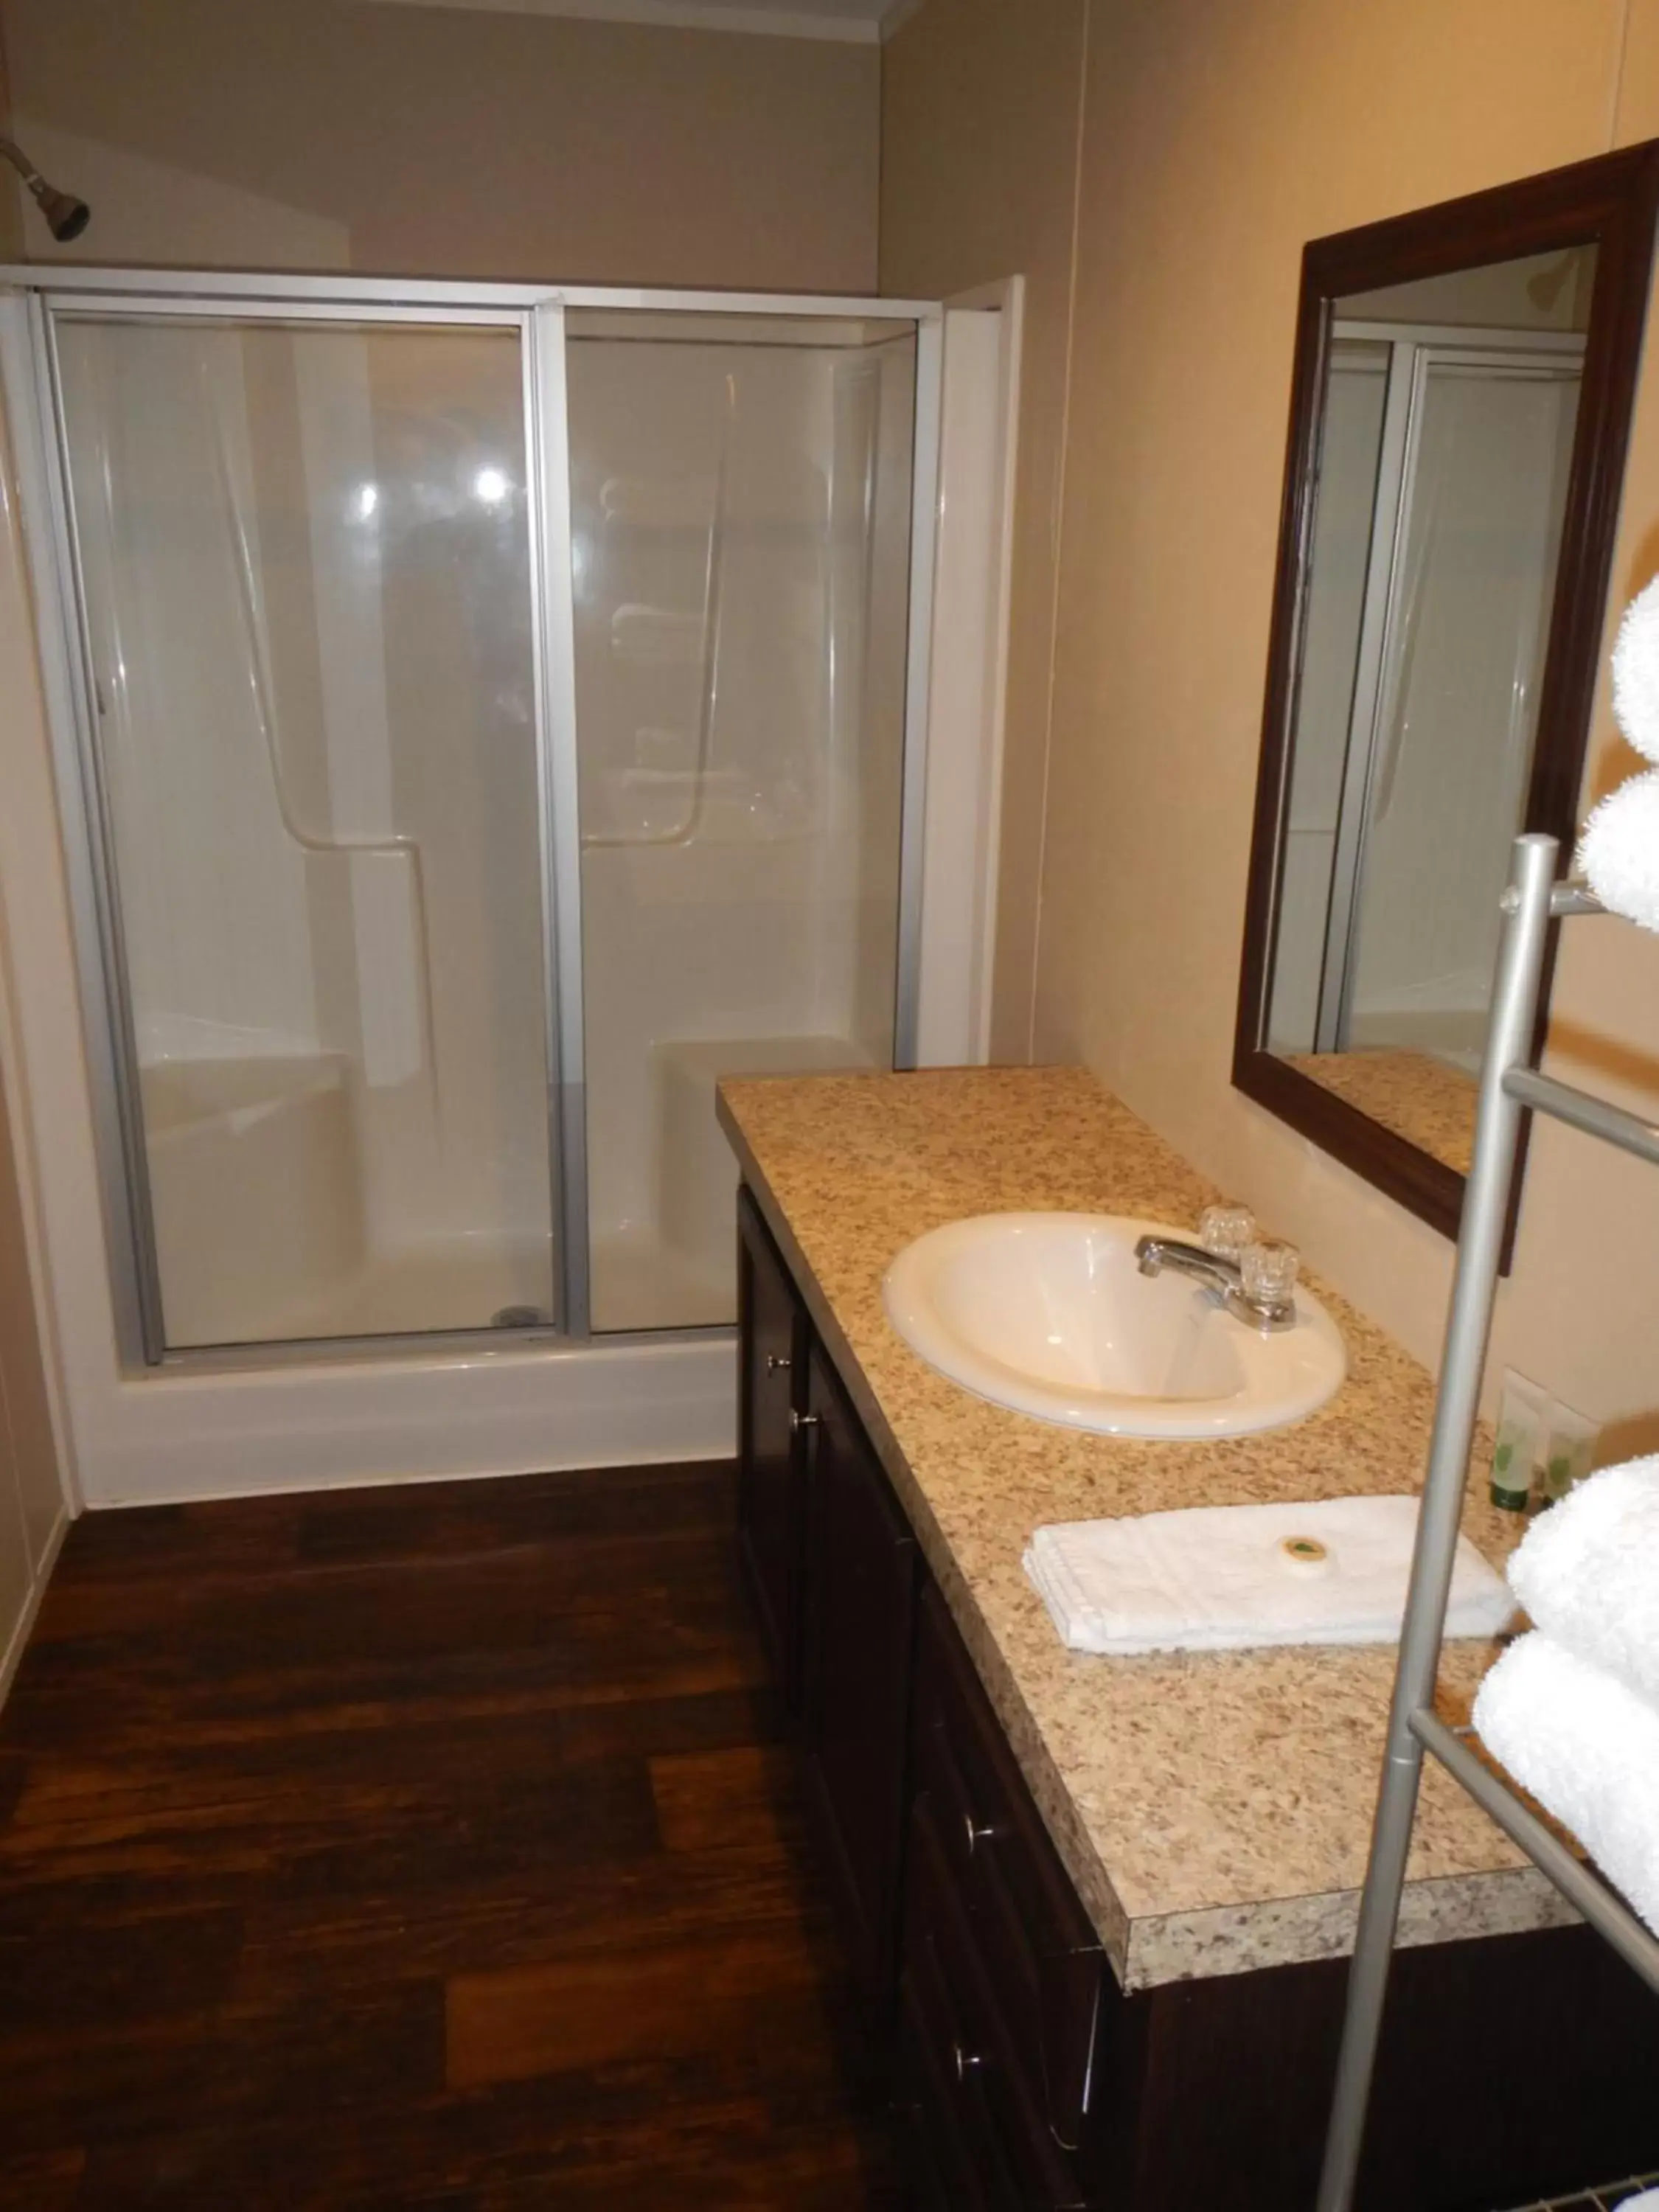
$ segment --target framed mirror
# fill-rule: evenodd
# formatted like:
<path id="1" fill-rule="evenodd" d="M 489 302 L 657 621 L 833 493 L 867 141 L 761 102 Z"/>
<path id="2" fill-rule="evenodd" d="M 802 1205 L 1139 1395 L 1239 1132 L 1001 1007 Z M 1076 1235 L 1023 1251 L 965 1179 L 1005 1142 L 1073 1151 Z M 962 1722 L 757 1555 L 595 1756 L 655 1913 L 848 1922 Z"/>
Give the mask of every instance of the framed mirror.
<path id="1" fill-rule="evenodd" d="M 1523 828 L 1573 842 L 1651 266 L 1659 163 L 1659 141 L 1311 243 L 1304 251 L 1233 1072 L 1237 1086 L 1449 1236 L 1459 1224 L 1510 846 Z"/>

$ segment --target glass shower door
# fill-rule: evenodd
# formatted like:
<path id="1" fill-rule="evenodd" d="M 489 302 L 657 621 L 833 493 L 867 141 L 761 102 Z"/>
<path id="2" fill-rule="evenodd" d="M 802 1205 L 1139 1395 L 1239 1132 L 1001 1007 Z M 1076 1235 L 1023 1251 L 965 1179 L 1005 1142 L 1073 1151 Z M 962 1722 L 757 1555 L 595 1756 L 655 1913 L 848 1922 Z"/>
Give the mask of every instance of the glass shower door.
<path id="1" fill-rule="evenodd" d="M 720 1077 L 892 1066 L 898 952 L 902 799 L 917 344 L 915 325 L 845 317 L 570 310 L 566 316 L 592 1323 L 597 1332 L 731 1323 L 736 1317 L 732 1156 L 714 1116 Z"/>
<path id="2" fill-rule="evenodd" d="M 129 1017 L 125 1047 L 167 1348 L 550 1322 L 555 1306 L 531 522 L 520 328 L 515 317 L 479 322 L 104 311 L 59 310 L 52 325 L 91 690 L 90 714 Z"/>

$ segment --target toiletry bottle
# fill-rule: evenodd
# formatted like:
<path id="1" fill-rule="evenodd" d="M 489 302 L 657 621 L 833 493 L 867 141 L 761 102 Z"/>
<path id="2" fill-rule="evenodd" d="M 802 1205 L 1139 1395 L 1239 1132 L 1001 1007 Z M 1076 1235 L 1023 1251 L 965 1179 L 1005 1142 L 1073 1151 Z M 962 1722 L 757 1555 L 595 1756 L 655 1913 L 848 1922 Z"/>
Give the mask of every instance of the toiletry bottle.
<path id="1" fill-rule="evenodd" d="M 1601 1425 L 1559 1401 L 1550 1406 L 1540 1501 L 1540 1510 L 1556 1503 L 1591 1471 Z"/>
<path id="2" fill-rule="evenodd" d="M 1528 1510 L 1546 1425 L 1547 1401 L 1541 1391 L 1511 1370 L 1505 1370 L 1489 1489 L 1490 1502 L 1503 1510 L 1523 1514 Z"/>

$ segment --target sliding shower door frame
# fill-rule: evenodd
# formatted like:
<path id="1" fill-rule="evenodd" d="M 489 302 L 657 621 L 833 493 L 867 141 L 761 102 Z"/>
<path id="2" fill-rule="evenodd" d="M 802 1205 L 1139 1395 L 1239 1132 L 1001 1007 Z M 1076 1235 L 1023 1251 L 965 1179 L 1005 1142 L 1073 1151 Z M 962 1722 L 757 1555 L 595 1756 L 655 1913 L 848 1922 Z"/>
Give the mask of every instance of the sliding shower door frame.
<path id="1" fill-rule="evenodd" d="M 544 960 L 548 983 L 548 1078 L 558 1261 L 556 1321 L 560 1334 L 585 1341 L 591 1333 L 582 945 L 581 857 L 575 678 L 574 603 L 565 310 L 562 302 L 544 302 L 529 312 L 526 327 L 526 424 L 530 442 L 532 558 L 537 615 L 536 658 Z"/>
<path id="2" fill-rule="evenodd" d="M 116 873 L 113 831 L 98 763 L 79 560 L 69 498 L 51 321 L 41 295 L 11 292 L 0 303 L 0 362 L 21 510 L 29 542 L 38 649 L 52 748 L 81 1003 L 82 1025 L 117 1331 L 124 1358 L 154 1367 L 164 1356 L 159 1279 L 148 1165 L 136 1104 L 138 1072 Z"/>
<path id="3" fill-rule="evenodd" d="M 916 327 L 917 353 L 902 798 L 894 1066 L 915 1065 L 928 687 L 943 374 L 943 308 L 936 302 L 847 297 L 213 272 L 0 267 L 0 365 L 31 549 L 37 628 L 65 852 L 119 1353 L 129 1371 L 313 1362 L 320 1352 L 386 1356 L 398 1348 L 506 1348 L 496 1328 L 173 1348 L 167 1345 L 109 794 L 101 760 L 55 332 L 58 314 L 93 312 L 109 318 L 346 322 L 517 330 L 523 379 L 547 1058 L 546 1072 L 554 1313 L 551 1328 L 514 1331 L 515 1349 L 590 1340 L 580 812 L 565 313 L 568 308 L 890 321 Z M 617 1344 L 732 1333 L 714 1329 L 605 1334 Z"/>

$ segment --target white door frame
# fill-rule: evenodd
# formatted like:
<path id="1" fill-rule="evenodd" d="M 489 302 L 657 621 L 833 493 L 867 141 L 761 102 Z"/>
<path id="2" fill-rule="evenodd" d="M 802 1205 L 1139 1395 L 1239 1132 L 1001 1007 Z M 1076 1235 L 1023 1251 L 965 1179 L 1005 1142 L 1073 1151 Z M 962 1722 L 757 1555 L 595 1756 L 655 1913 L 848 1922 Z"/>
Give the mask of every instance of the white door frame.
<path id="1" fill-rule="evenodd" d="M 990 1050 L 1025 282 L 1014 276 L 951 297 L 945 304 L 939 521 L 931 653 L 933 697 L 927 724 L 930 787 L 921 874 L 927 921 L 918 968 L 921 1013 L 917 1057 L 921 1065 L 983 1063 Z"/>

